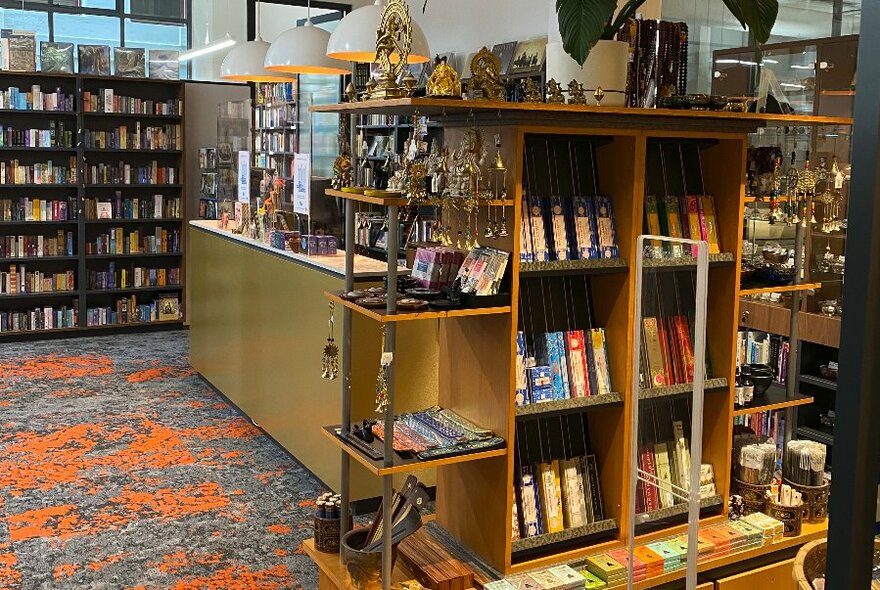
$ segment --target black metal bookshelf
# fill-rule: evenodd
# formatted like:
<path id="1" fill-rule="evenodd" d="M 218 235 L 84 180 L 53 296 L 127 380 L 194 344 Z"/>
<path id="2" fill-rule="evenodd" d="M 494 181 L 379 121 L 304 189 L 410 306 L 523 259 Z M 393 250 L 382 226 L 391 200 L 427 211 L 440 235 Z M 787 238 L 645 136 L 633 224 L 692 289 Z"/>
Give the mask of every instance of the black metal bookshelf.
<path id="1" fill-rule="evenodd" d="M 96 148 L 83 146 L 83 130 L 110 131 L 137 123 L 179 125 L 180 148 L 184 148 L 184 83 L 177 81 L 37 73 L 0 72 L 0 90 L 15 86 L 28 93 L 36 82 L 48 94 L 58 90 L 74 97 L 74 110 L 0 109 L 0 115 L 16 128 L 44 128 L 53 117 L 76 126 L 75 146 L 32 147 L 0 146 L 0 159 L 18 159 L 24 164 L 39 162 L 46 158 L 76 156 L 77 183 L 49 184 L 0 184 L 0 199 L 18 200 L 25 198 L 72 200 L 75 210 L 69 210 L 67 220 L 0 220 L 0 238 L 23 235 L 53 237 L 58 230 L 72 233 L 74 256 L 9 256 L 0 258 L 0 270 L 7 271 L 9 267 L 25 265 L 27 271 L 50 272 L 55 269 L 74 270 L 76 288 L 70 291 L 0 294 L 0 311 L 30 312 L 38 308 L 51 307 L 56 310 L 77 301 L 77 322 L 75 326 L 32 330 L 0 331 L 0 340 L 65 337 L 92 330 L 112 331 L 143 329 L 174 329 L 183 327 L 182 319 L 89 326 L 89 307 L 113 307 L 117 299 L 134 297 L 139 305 L 157 300 L 160 293 L 178 293 L 181 310 L 185 299 L 185 273 L 183 259 L 185 247 L 184 149 Z M 149 236 L 158 228 L 179 232 L 180 249 L 174 252 L 119 254 L 86 254 L 86 244 L 113 226 L 124 227 L 126 233 L 144 227 L 143 236 Z M 85 183 L 85 166 L 99 163 L 116 164 L 122 156 L 130 156 L 133 162 L 143 162 L 145 157 L 161 158 L 162 165 L 177 168 L 177 184 L 137 184 Z M 117 190 L 125 198 L 143 198 L 158 193 L 167 199 L 179 199 L 179 216 L 171 217 L 128 219 L 86 219 L 85 198 L 109 199 Z M 98 290 L 88 288 L 89 270 L 107 271 L 112 261 L 118 269 L 136 266 L 179 269 L 179 284 Z M 100 95 L 104 89 L 112 89 L 114 97 L 126 97 L 161 103 L 167 101 L 176 102 L 180 112 L 171 114 L 159 113 L 110 112 L 86 110 L 84 94 Z"/>

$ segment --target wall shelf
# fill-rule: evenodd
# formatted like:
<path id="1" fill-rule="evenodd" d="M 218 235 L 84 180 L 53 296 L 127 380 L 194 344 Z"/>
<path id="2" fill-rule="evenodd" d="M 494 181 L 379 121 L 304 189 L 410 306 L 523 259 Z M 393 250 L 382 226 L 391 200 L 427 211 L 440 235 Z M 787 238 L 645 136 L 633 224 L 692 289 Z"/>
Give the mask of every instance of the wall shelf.
<path id="1" fill-rule="evenodd" d="M 693 391 L 693 384 L 686 383 L 673 385 L 667 387 L 647 388 L 641 388 L 639 392 L 639 400 L 654 400 L 675 397 L 685 395 L 692 395 Z M 704 380 L 704 391 L 722 390 L 728 388 L 728 382 L 727 378 L 713 378 Z"/>
<path id="2" fill-rule="evenodd" d="M 609 258 L 607 259 L 593 259 L 558 261 L 524 262 L 520 262 L 520 277 L 557 276 L 587 274 L 625 273 L 630 269 L 625 258 Z"/>
<path id="3" fill-rule="evenodd" d="M 802 375 L 800 377 L 801 384 L 814 386 L 831 391 L 837 391 L 837 382 L 829 379 L 811 375 Z"/>
<path id="4" fill-rule="evenodd" d="M 575 412 L 580 412 L 616 406 L 623 406 L 623 396 L 617 392 L 612 392 L 607 394 L 593 395 L 586 397 L 535 403 L 516 407 L 516 418 L 542 417 Z"/>
<path id="5" fill-rule="evenodd" d="M 793 397 L 788 396 L 784 386 L 774 383 L 768 389 L 763 396 L 752 401 L 744 406 L 735 407 L 733 415 L 738 416 L 747 415 L 759 412 L 765 412 L 814 403 L 814 398 L 800 393 L 795 393 Z"/>
<path id="6" fill-rule="evenodd" d="M 394 322 L 450 318 L 487 315 L 509 314 L 511 310 L 510 306 L 478 308 L 466 308 L 443 311 L 436 311 L 430 310 L 410 312 L 401 310 L 394 314 L 389 314 L 382 308 L 374 310 L 362 307 L 350 301 L 343 299 L 338 293 L 324 292 L 327 298 L 360 314 L 383 323 Z"/>

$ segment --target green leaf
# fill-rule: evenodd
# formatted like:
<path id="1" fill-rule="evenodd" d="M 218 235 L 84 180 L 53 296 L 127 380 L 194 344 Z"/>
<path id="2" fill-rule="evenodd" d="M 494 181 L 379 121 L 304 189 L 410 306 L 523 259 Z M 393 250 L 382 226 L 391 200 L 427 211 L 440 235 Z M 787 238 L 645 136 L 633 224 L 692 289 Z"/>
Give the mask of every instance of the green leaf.
<path id="1" fill-rule="evenodd" d="M 606 26 L 613 19 L 617 4 L 617 0 L 556 0 L 556 9 L 558 14 L 559 28 L 565 51 L 576 61 L 580 64 L 584 64 L 591 49 L 601 37 Z"/>
<path id="2" fill-rule="evenodd" d="M 776 21 L 779 7 L 778 0 L 723 0 L 727 7 L 744 28 L 750 30 L 758 43 L 767 43 Z"/>

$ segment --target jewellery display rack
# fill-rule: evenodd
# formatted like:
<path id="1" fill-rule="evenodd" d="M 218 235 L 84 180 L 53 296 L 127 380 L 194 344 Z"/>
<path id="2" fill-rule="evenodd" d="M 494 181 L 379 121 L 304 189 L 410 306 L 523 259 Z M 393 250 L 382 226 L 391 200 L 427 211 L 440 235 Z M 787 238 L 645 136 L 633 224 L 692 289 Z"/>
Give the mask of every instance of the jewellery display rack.
<path id="1" fill-rule="evenodd" d="M 512 268 L 510 308 L 420 314 L 364 311 L 348 305 L 345 313 L 361 313 L 386 322 L 442 318 L 439 326 L 440 402 L 506 440 L 508 447 L 497 456 L 442 465 L 437 471 L 437 525 L 494 569 L 505 575 L 572 561 L 610 549 L 624 548 L 633 534 L 638 542 L 684 532 L 682 521 L 663 519 L 652 532 L 641 532 L 629 511 L 630 455 L 636 439 L 629 421 L 634 403 L 668 405 L 669 399 L 678 404 L 693 393 L 692 383 L 644 388 L 635 380 L 640 343 L 634 343 L 636 272 L 629 272 L 643 231 L 645 203 L 656 144 L 670 144 L 670 153 L 683 153 L 686 171 L 698 154 L 699 173 L 687 176 L 687 192 L 713 196 L 720 252 L 731 254 L 708 263 L 708 287 L 712 302 L 706 313 L 705 336 L 712 378 L 704 384 L 702 463 L 714 465 L 716 494 L 724 499 L 730 492 L 735 352 L 739 313 L 740 244 L 748 134 L 769 123 L 804 124 L 818 119 L 796 116 L 471 101 L 414 98 L 363 102 L 316 107 L 319 111 L 346 114 L 425 115 L 442 127 L 451 146 L 460 130 L 475 126 L 502 136 L 514 206 L 506 210 L 509 228 L 522 228 L 524 212 L 519 205 L 532 189 L 527 173 L 529 145 L 571 141 L 592 147 L 593 156 L 581 160 L 596 171 L 592 182 L 588 171 L 578 191 L 606 196 L 612 203 L 619 252 L 617 260 L 579 260 L 521 261 Z M 617 529 L 609 537 L 583 538 L 575 545 L 546 544 L 520 553 L 512 534 L 512 510 L 517 498 L 512 484 L 517 466 L 517 435 L 534 418 L 556 429 L 561 417 L 562 424 L 580 420 L 588 437 L 573 439 L 596 456 L 605 517 L 617 521 Z M 517 332 L 527 325 L 529 282 L 540 284 L 586 285 L 589 315 L 605 332 L 612 390 L 620 393 L 594 408 L 567 408 L 568 399 L 546 404 L 516 407 Z M 695 269 L 698 261 L 693 256 L 648 260 L 643 265 L 660 275 Z M 547 190 L 565 197 L 573 166 L 569 158 L 558 158 L 557 166 L 540 166 L 555 178 Z M 711 524 L 725 520 L 728 506 L 723 501 L 701 517 L 700 523 Z M 347 199 L 347 232 L 353 231 L 354 211 L 351 201 L 365 197 L 328 191 L 329 195 Z M 551 289 L 554 315 L 565 311 L 566 288 Z M 379 476 L 412 467 L 371 463 L 370 469 Z M 353 394 L 343 382 L 343 425 L 352 423 L 345 411 Z M 394 365 L 406 362 L 407 351 L 395 351 L 389 385 L 392 390 Z M 347 473 L 351 456 L 365 464 L 351 449 L 343 449 L 343 477 Z M 393 216 L 405 199 L 381 199 Z M 518 237 L 511 245 L 512 260 L 520 261 L 523 247 Z M 351 335 L 347 330 L 343 339 L 343 376 L 351 370 L 344 365 Z M 844 125 L 848 120 L 824 117 L 818 122 Z M 563 444 L 563 457 L 580 450 Z M 386 340 L 386 350 L 393 351 L 393 337 Z M 638 588 L 651 588 L 651 580 L 640 582 Z M 663 576 L 667 583 L 684 572 Z M 568 329 L 563 313 L 562 325 L 553 329 Z"/>
<path id="2" fill-rule="evenodd" d="M 32 312 L 37 308 L 76 309 L 76 324 L 58 328 L 0 332 L 1 339 L 38 335 L 43 337 L 86 330 L 115 330 L 150 327 L 182 327 L 183 319 L 131 323 L 135 310 L 128 307 L 156 302 L 162 294 L 176 295 L 180 310 L 185 300 L 185 274 L 182 255 L 185 249 L 184 149 L 184 83 L 174 81 L 60 74 L 0 72 L 0 89 L 15 87 L 28 94 L 37 85 L 45 96 L 58 91 L 73 98 L 72 110 L 34 110 L 30 105 L 2 110 L 4 123 L 14 129 L 48 129 L 50 121 L 62 124 L 74 132 L 72 147 L 1 147 L 0 156 L 3 161 L 18 160 L 20 166 L 52 162 L 65 167 L 72 157 L 75 162 L 76 182 L 65 184 L 25 184 L 8 182 L 0 186 L 0 199 L 8 199 L 17 207 L 23 199 L 62 200 L 68 204 L 66 220 L 34 221 L 21 219 L 0 221 L 0 239 L 19 236 L 53 236 L 59 230 L 73 235 L 72 255 L 57 257 L 9 257 L 0 259 L 0 269 L 7 271 L 10 265 L 25 265 L 28 272 L 37 271 L 46 274 L 73 271 L 74 290 L 0 295 L 0 312 Z M 89 288 L 89 271 L 107 272 L 112 262 L 118 272 L 127 268 L 130 285 L 134 268 L 177 269 L 179 283 L 107 289 Z M 167 247 L 152 252 L 109 254 L 87 253 L 86 243 L 93 243 L 110 228 L 121 228 L 124 240 L 134 233 L 145 238 L 163 230 L 168 236 Z M 173 127 L 178 148 L 166 145 L 166 149 L 111 143 L 85 144 L 85 132 L 105 132 L 108 139 L 125 127 L 130 139 L 139 127 L 141 141 L 147 141 L 147 127 L 160 128 Z M 136 198 L 143 209 L 149 201 L 148 218 L 137 218 L 116 208 L 112 219 L 94 218 L 84 209 L 88 199 L 114 203 L 118 192 L 130 208 Z M 130 182 L 86 182 L 86 167 L 107 166 L 130 166 Z M 105 308 L 118 312 L 122 298 L 129 322 L 88 326 L 88 309 Z M 136 169 L 154 170 L 173 167 L 174 179 L 158 184 L 137 177 Z M 153 196 L 161 193 L 164 210 L 155 216 Z M 102 105 L 109 96 L 123 101 L 121 108 Z M 164 105 L 164 111 L 148 110 L 148 101 Z M 170 216 L 165 213 L 174 201 L 178 215 Z M 172 235 L 177 236 L 178 249 L 171 249 Z M 87 108 L 83 97 L 90 96 L 93 104 Z M 97 98 L 101 107 L 93 106 Z"/>

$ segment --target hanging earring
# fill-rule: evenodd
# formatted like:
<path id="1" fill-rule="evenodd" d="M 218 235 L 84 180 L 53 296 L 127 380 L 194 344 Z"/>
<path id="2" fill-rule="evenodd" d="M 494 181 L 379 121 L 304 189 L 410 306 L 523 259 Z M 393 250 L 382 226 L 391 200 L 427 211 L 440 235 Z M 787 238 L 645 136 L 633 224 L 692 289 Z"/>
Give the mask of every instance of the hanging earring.
<path id="1" fill-rule="evenodd" d="M 381 355 L 380 366 L 376 384 L 376 412 L 380 414 L 384 413 L 388 407 L 389 403 L 388 396 L 388 368 L 393 358 L 393 352 L 385 352 L 386 338 L 386 326 L 383 324 L 381 328 L 382 337 L 381 338 Z"/>
<path id="2" fill-rule="evenodd" d="M 507 173 L 505 169 L 503 176 L 503 186 L 500 194 L 500 198 L 502 201 L 501 207 L 502 215 L 500 226 L 498 233 L 498 237 L 507 237 L 509 234 L 506 223 L 506 206 L 503 204 L 507 197 L 506 182 L 506 177 Z"/>
<path id="3" fill-rule="evenodd" d="M 329 302 L 330 316 L 328 323 L 329 327 L 329 332 L 326 344 L 323 349 L 322 360 L 322 378 L 330 380 L 335 380 L 338 376 L 338 359 L 339 351 L 334 338 L 334 301 Z"/>

